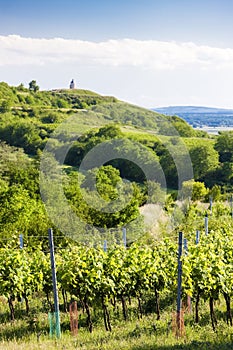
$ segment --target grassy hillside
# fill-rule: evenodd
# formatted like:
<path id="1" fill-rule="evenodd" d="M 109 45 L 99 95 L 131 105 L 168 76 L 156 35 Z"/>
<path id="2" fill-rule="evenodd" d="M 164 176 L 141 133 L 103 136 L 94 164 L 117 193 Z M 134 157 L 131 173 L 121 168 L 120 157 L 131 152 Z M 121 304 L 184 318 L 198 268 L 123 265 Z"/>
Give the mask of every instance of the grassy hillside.
<path id="1" fill-rule="evenodd" d="M 76 143 L 71 151 L 72 155 L 66 165 L 78 164 L 75 158 L 78 154 L 78 163 L 80 163 L 80 155 L 84 156 L 93 146 L 105 140 L 111 139 L 111 133 L 106 129 L 98 130 L 108 125 L 119 126 L 121 130 L 121 136 L 115 129 L 113 137 L 122 137 L 136 141 L 148 148 L 158 156 L 167 180 L 167 187 L 177 189 L 177 173 L 173 158 L 167 149 L 172 149 L 179 156 L 180 151 L 178 145 L 181 142 L 187 146 L 193 164 L 195 180 L 204 181 L 209 188 L 215 183 L 228 188 L 232 185 L 231 175 L 231 145 L 226 146 L 230 149 L 226 158 L 224 154 L 224 144 L 221 140 L 220 151 L 215 149 L 216 137 L 211 137 L 205 132 L 195 130 L 183 120 L 176 116 L 167 116 L 121 101 L 111 96 L 103 96 L 89 90 L 75 89 L 60 89 L 49 91 L 35 91 L 25 88 L 22 84 L 17 87 L 12 87 L 3 82 L 0 85 L 0 140 L 5 141 L 8 145 L 21 148 L 30 156 L 39 155 L 44 148 L 54 130 L 72 115 L 75 125 L 74 139 Z M 64 133 L 60 131 L 62 141 L 57 144 L 58 149 L 64 146 L 67 141 Z M 116 165 L 123 175 L 126 164 Z M 69 127 L 73 128 L 72 122 Z M 80 139 L 82 134 L 86 135 Z M 136 173 L 133 179 L 137 178 Z"/>
<path id="2" fill-rule="evenodd" d="M 0 85 L 0 140 L 11 146 L 21 148 L 30 156 L 38 156 L 44 148 L 54 130 L 72 115 L 75 126 L 74 139 L 76 139 L 75 149 L 71 150 L 72 155 L 66 165 L 75 165 L 75 158 L 78 154 L 80 163 L 80 155 L 84 156 L 88 150 L 98 143 L 111 138 L 111 133 L 106 129 L 98 130 L 108 125 L 119 126 L 121 130 L 121 136 L 115 129 L 113 137 L 122 137 L 136 141 L 145 146 L 159 157 L 169 188 L 177 188 L 177 173 L 173 158 L 167 149 L 173 147 L 173 152 L 180 152 L 177 145 L 182 141 L 190 152 L 191 158 L 194 163 L 195 179 L 205 181 L 207 186 L 213 186 L 213 172 L 206 181 L 206 174 L 219 169 L 217 176 L 219 183 L 223 184 L 226 180 L 221 181 L 221 174 L 226 171 L 218 162 L 218 154 L 214 148 L 215 140 L 202 131 L 195 130 L 183 120 L 176 116 L 166 116 L 153 111 L 123 102 L 111 96 L 103 96 L 89 90 L 75 89 L 60 89 L 49 91 L 35 91 L 25 88 L 22 84 L 17 87 L 12 87 L 3 82 Z M 58 141 L 58 149 L 64 146 L 67 141 L 64 133 L 60 131 L 62 141 Z M 125 164 L 118 165 L 123 176 Z M 205 171 L 199 171 L 198 167 L 203 167 Z M 205 161 L 205 166 L 200 165 Z M 72 122 L 69 127 L 73 128 Z M 85 137 L 80 138 L 85 133 Z"/>
<path id="3" fill-rule="evenodd" d="M 92 91 L 77 89 L 73 90 L 65 89 L 61 89 L 49 91 L 40 91 L 34 92 L 26 88 L 21 85 L 17 87 L 11 87 L 3 82 L 0 85 L 0 139 L 5 141 L 14 146 L 20 147 L 24 148 L 25 152 L 31 154 L 35 154 L 38 149 L 42 149 L 47 139 L 53 130 L 63 121 L 71 115 L 75 113 L 79 122 L 80 132 L 86 131 L 90 127 L 99 127 L 110 123 L 126 125 L 164 135 L 174 135 L 177 129 L 178 135 L 187 137 L 196 136 L 203 136 L 203 133 L 194 131 L 190 126 L 181 119 L 176 117 L 168 117 L 152 111 L 117 100 L 115 97 L 107 96 L 102 96 Z M 27 142 L 21 138 L 28 138 Z M 30 133 L 30 137 L 26 137 Z"/>

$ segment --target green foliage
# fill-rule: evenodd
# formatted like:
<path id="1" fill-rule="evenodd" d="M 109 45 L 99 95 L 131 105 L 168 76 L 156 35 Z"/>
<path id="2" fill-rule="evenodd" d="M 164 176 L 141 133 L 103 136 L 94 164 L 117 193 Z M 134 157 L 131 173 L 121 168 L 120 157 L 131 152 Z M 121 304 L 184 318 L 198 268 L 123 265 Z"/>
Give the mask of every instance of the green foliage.
<path id="1" fill-rule="evenodd" d="M 233 186 L 233 155 L 232 151 L 233 143 L 233 131 L 228 131 L 230 132 L 221 132 L 217 138 L 215 145 L 215 149 L 217 150 L 219 154 L 220 166 L 218 170 L 215 175 L 215 183 L 219 185 L 223 185 L 229 190 L 227 191 L 231 191 Z M 212 183 L 213 187 L 214 183 Z"/>
<path id="2" fill-rule="evenodd" d="M 156 306 L 157 320 L 155 324 L 159 325 L 159 295 L 170 295 L 174 300 L 177 289 L 177 241 L 170 237 L 153 243 L 149 246 L 140 242 L 132 244 L 126 248 L 121 245 L 109 246 L 108 251 L 103 251 L 102 246 L 80 246 L 71 242 L 67 247 L 57 248 L 56 256 L 57 266 L 57 275 L 59 287 L 73 299 L 75 298 L 82 306 L 87 318 L 88 330 L 93 331 L 94 320 L 101 307 L 106 329 L 110 330 L 112 317 L 121 304 L 124 319 L 129 319 L 129 300 L 135 305 L 138 301 L 138 317 L 141 318 L 142 304 L 148 295 Z M 233 246 L 232 234 L 233 224 L 232 219 L 229 214 L 229 208 L 223 203 L 215 203 L 212 215 L 209 219 L 209 234 L 205 236 L 203 221 L 204 223 L 203 207 L 191 204 L 184 222 L 186 229 L 186 235 L 189 239 L 188 244 L 188 254 L 183 254 L 182 258 L 183 268 L 183 299 L 188 295 L 192 297 L 197 305 L 200 298 L 204 301 L 213 299 L 218 300 L 221 295 L 231 297 L 233 289 L 232 284 L 232 268 Z M 43 291 L 48 297 L 52 290 L 49 255 L 38 249 L 32 249 L 28 247 L 21 249 L 17 248 L 14 242 L 18 236 L 14 236 L 8 246 L 0 249 L 0 293 L 11 301 L 23 296 L 30 303 L 34 295 Z M 195 244 L 195 229 L 201 230 L 201 238 L 199 245 Z M 108 167 L 106 171 L 114 171 Z M 114 321 L 114 330 L 117 325 Z"/>
<path id="3" fill-rule="evenodd" d="M 219 201 L 221 198 L 221 187 L 219 185 L 215 184 L 209 191 L 209 194 L 214 201 Z"/>
<path id="4" fill-rule="evenodd" d="M 32 97 L 34 96 L 28 95 L 25 97 L 25 102 L 29 105 L 33 105 L 35 102 L 34 98 Z"/>
<path id="5" fill-rule="evenodd" d="M 171 117 L 172 126 L 177 130 L 180 137 L 195 137 L 196 135 L 196 131 L 187 123 L 182 119 L 176 116 L 172 116 L 174 117 Z M 175 134 L 172 131 L 171 135 Z"/>
<path id="6" fill-rule="evenodd" d="M 227 131 L 229 132 L 221 132 L 217 138 L 215 145 L 215 149 L 218 151 L 220 158 L 220 162 L 225 163 L 223 162 L 228 162 L 233 161 L 232 157 L 233 155 L 233 132 L 231 131 Z"/>
<path id="7" fill-rule="evenodd" d="M 39 87 L 36 82 L 36 80 L 31 80 L 33 81 L 29 82 L 29 90 L 35 92 L 39 91 Z"/>
<path id="8" fill-rule="evenodd" d="M 65 99 L 59 98 L 58 97 L 56 104 L 58 108 L 69 108 L 69 104 Z"/>
<path id="9" fill-rule="evenodd" d="M 183 290 L 195 298 L 199 297 L 204 300 L 211 298 L 217 299 L 222 295 L 232 296 L 233 225 L 229 206 L 219 203 L 214 204 L 212 215 L 207 204 L 196 202 L 212 195 L 214 202 L 220 198 L 223 185 L 229 189 L 233 185 L 232 158 L 232 133 L 221 134 L 215 139 L 201 138 L 183 121 L 176 117 L 168 118 L 153 112 L 84 90 L 68 91 L 35 91 L 34 82 L 29 90 L 21 86 L 14 88 L 0 82 L 0 138 L 6 142 L 0 142 L 0 232 L 2 239 L 0 251 L 0 294 L 12 300 L 23 296 L 31 300 L 35 292 L 49 294 L 52 290 L 50 264 L 45 233 L 51 225 L 40 197 L 39 190 L 38 157 L 48 138 L 55 128 L 74 111 L 82 134 L 75 142 L 66 159 L 66 164 L 78 166 L 86 154 L 96 145 L 106 143 L 113 147 L 116 158 L 99 169 L 92 169 L 81 175 L 81 186 L 78 182 L 77 174 L 66 168 L 68 175 L 63 177 L 65 195 L 74 212 L 85 224 L 107 229 L 114 228 L 114 233 L 109 235 L 109 247 L 107 252 L 102 251 L 102 235 L 96 230 L 85 232 L 84 239 L 101 243 L 101 247 L 81 247 L 74 243 L 68 243 L 64 237 L 58 237 L 55 229 L 57 267 L 59 286 L 82 303 L 91 327 L 91 315 L 101 307 L 105 316 L 111 318 L 111 302 L 121 303 L 126 319 L 128 300 L 132 298 L 140 303 L 146 294 L 153 295 L 155 305 L 159 293 L 168 292 L 175 296 L 177 284 L 177 234 L 167 227 L 165 234 L 169 239 L 162 238 L 148 246 L 143 239 L 137 243 L 131 244 L 136 232 L 144 233 L 139 208 L 148 198 L 148 187 L 152 190 L 150 203 L 160 203 L 164 193 L 155 176 L 145 185 L 145 175 L 133 161 L 137 159 L 148 170 L 153 164 L 161 165 L 169 187 L 177 188 L 177 170 L 171 149 L 183 167 L 179 135 L 185 136 L 184 141 L 190 151 L 196 181 L 188 181 L 183 184 L 183 191 L 193 188 L 192 198 L 196 203 L 181 203 L 175 215 L 174 203 L 168 195 L 165 208 L 177 226 L 176 230 L 182 230 L 189 239 L 189 254 L 183 257 Z M 127 250 L 120 245 L 110 246 L 114 242 L 121 243 L 121 227 L 135 221 L 134 227 L 127 231 Z M 65 147 L 69 136 L 64 134 L 61 141 L 54 140 L 54 149 Z M 61 198 L 54 184 L 49 188 L 59 206 Z M 24 234 L 25 250 L 18 250 L 18 233 Z M 209 213 L 209 236 L 204 235 L 204 216 Z M 64 208 L 59 207 L 60 218 L 67 224 L 69 220 Z M 201 242 L 197 247 L 194 242 L 196 229 L 201 232 Z M 114 142 L 122 140 L 120 151 Z M 188 212 L 184 215 L 182 206 L 186 206 Z M 77 228 L 77 235 L 83 235 L 82 231 Z"/>
<path id="10" fill-rule="evenodd" d="M 161 203 L 163 204 L 165 201 L 165 192 L 162 188 L 161 190 L 161 186 L 158 182 L 149 180 L 146 184 L 147 190 L 146 196 L 146 200 L 150 203 L 154 204 Z"/>
<path id="11" fill-rule="evenodd" d="M 126 103 L 120 102 L 115 103 L 107 103 L 99 105 L 92 107 L 92 111 L 96 113 L 101 114 L 107 117 L 108 119 L 121 124 L 132 125 L 139 127 L 144 128 L 150 129 L 154 131 L 158 131 L 160 125 L 164 123 L 164 122 L 168 122 L 168 118 L 164 117 L 157 113 L 135 106 Z"/>
<path id="12" fill-rule="evenodd" d="M 15 184 L 10 186 L 7 190 L 1 193 L 0 198 L 1 209 L 0 218 L 0 230 L 1 234 L 5 237 L 9 237 L 16 232 L 26 234 L 26 236 L 43 233 L 49 223 L 42 202 L 30 197 L 30 193 L 25 189 L 21 186 Z"/>
<path id="13" fill-rule="evenodd" d="M 6 83 L 4 82 L 0 82 L 0 101 L 7 100 L 12 101 L 12 103 L 17 103 L 18 101 L 17 94 L 17 90 L 13 90 L 15 89 L 11 87 Z"/>
<path id="14" fill-rule="evenodd" d="M 82 187 L 87 188 L 93 192 L 96 188 L 101 197 L 106 201 L 115 200 L 118 196 L 119 185 L 117 191 L 117 186 L 121 181 L 120 175 L 119 171 L 111 166 L 103 166 L 99 169 L 95 169 L 88 171 L 88 172 L 82 184 Z"/>
<path id="15" fill-rule="evenodd" d="M 26 153 L 32 154 L 36 154 L 37 149 L 43 147 L 43 143 L 38 133 L 37 129 L 35 125 L 29 121 L 25 121 L 19 119 L 14 121 L 9 120 L 5 121 L 5 120 L 0 121 L 0 138 L 8 143 L 13 146 L 20 147 L 24 149 Z"/>
<path id="16" fill-rule="evenodd" d="M 108 140 L 112 140 L 117 138 L 121 138 L 123 135 L 118 125 L 106 125 L 97 130 L 92 130 L 81 136 L 77 140 L 70 149 L 66 157 L 65 163 L 69 165 L 76 166 L 80 165 L 82 160 L 87 153 L 95 146 L 99 144 Z"/>
<path id="17" fill-rule="evenodd" d="M 11 110 L 12 102 L 11 100 L 3 100 L 0 106 L 0 113 L 6 113 L 10 111 Z"/>
<path id="18" fill-rule="evenodd" d="M 56 112 L 52 111 L 54 112 L 43 113 L 41 116 L 41 119 L 42 123 L 46 123 L 44 124 L 51 123 L 56 123 L 54 124 L 61 122 L 64 117 L 63 114 L 59 113 L 60 112 Z"/>
<path id="19" fill-rule="evenodd" d="M 191 149 L 190 151 L 190 155 L 192 162 L 194 172 L 194 176 L 196 180 L 203 179 L 208 173 L 209 172 L 216 170 L 219 164 L 219 158 L 218 154 L 210 144 L 206 145 L 203 144 L 202 146 L 198 146 Z"/>
<path id="20" fill-rule="evenodd" d="M 184 181 L 182 187 L 182 194 L 186 199 L 189 194 L 193 195 L 192 196 L 191 198 L 193 201 L 200 200 L 205 200 L 206 197 L 208 193 L 208 191 L 206 188 L 204 183 L 192 180 L 188 180 L 190 181 Z"/>
<path id="21" fill-rule="evenodd" d="M 143 199 L 143 196 L 138 188 L 134 183 L 132 186 L 128 183 L 124 183 L 119 175 L 119 171 L 110 166 L 104 166 L 99 169 L 94 169 L 89 171 L 84 178 L 80 188 L 75 174 L 70 174 L 70 180 L 65 189 L 65 193 L 72 206 L 73 209 L 80 218 L 85 222 L 101 228 L 117 227 L 121 227 L 135 219 L 139 216 L 139 207 Z"/>
<path id="22" fill-rule="evenodd" d="M 20 92 L 25 92 L 28 90 L 24 87 L 23 83 L 20 83 L 19 86 L 16 87 L 17 91 Z"/>

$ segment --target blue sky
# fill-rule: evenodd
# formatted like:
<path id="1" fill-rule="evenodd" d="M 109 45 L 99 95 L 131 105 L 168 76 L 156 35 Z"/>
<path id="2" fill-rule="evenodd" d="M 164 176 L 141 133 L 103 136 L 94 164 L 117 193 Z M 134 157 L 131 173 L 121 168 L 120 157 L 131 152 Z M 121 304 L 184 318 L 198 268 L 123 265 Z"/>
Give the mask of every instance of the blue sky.
<path id="1" fill-rule="evenodd" d="M 71 78 L 75 79 L 79 87 L 88 88 L 104 94 L 113 95 L 127 101 L 148 107 L 183 104 L 204 105 L 226 107 L 233 107 L 232 93 L 233 85 L 233 35 L 233 1 L 187 0 L 126 0 L 110 1 L 78 0 L 56 1 L 0 0 L 0 79 L 17 86 L 22 81 L 25 85 L 32 79 L 36 79 L 42 88 L 47 89 L 67 86 Z M 63 38 L 63 41 L 57 41 L 53 38 Z"/>
<path id="2" fill-rule="evenodd" d="M 1 7 L 0 18 L 1 27 L 0 33 L 5 35 L 10 34 L 19 34 L 23 36 L 44 37 L 52 37 L 77 38 L 85 40 L 103 40 L 115 38 L 126 38 L 166 40 L 191 41 L 204 44 L 226 46 L 233 46 L 232 37 L 233 23 L 232 19 L 233 9 L 233 2 L 229 0 L 152 0 L 120 0 L 116 1 L 106 0 L 68 0 L 64 1 L 58 0 L 42 1 L 22 0 L 0 0 Z"/>

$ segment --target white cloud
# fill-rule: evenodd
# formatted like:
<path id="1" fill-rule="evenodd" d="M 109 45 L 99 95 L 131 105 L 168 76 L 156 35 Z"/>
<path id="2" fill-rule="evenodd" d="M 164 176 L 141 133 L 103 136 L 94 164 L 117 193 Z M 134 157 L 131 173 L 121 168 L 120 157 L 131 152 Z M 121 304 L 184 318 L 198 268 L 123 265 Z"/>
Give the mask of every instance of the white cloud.
<path id="1" fill-rule="evenodd" d="M 190 42 L 184 43 L 149 40 L 144 41 L 129 39 L 110 40 L 103 42 L 96 42 L 76 40 L 68 40 L 60 38 L 47 39 L 25 38 L 16 35 L 0 36 L 0 78 L 12 85 L 17 85 L 22 82 L 26 85 L 33 79 L 37 79 L 41 89 L 45 90 L 62 87 L 68 87 L 70 79 L 74 78 L 78 87 L 93 90 L 105 95 L 113 95 L 123 100 L 147 107 L 188 104 L 213 106 L 233 108 L 232 96 L 233 86 L 233 49 L 227 49 L 200 45 Z"/>
<path id="2" fill-rule="evenodd" d="M 199 46 L 193 43 L 161 42 L 163 41 L 147 40 L 143 41 L 131 39 L 111 40 L 103 42 L 95 42 L 76 40 L 70 40 L 59 38 L 48 39 L 28 38 L 24 38 L 17 35 L 10 35 L 8 36 L 0 36 L 0 66 L 17 65 L 44 65 L 47 63 L 75 63 L 85 65 L 129 66 L 152 70 L 173 69 L 186 66 L 189 67 L 194 65 L 203 69 L 214 68 L 233 68 L 233 49 L 216 48 L 207 46 Z"/>

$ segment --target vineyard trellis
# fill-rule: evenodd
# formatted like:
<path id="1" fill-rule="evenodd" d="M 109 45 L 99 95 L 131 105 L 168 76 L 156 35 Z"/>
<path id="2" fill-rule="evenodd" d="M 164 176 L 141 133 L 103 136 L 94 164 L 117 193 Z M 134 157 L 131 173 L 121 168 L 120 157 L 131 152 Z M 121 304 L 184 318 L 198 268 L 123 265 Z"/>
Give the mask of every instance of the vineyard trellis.
<path id="1" fill-rule="evenodd" d="M 96 247 L 83 246 L 71 243 L 61 249 L 57 247 L 56 251 L 57 277 L 60 291 L 64 291 L 63 296 L 67 294 L 81 305 L 87 319 L 87 326 L 90 332 L 94 331 L 92 315 L 95 308 L 102 308 L 103 320 L 106 331 L 112 331 L 112 309 L 121 304 L 123 318 L 127 320 L 129 316 L 128 311 L 129 302 L 133 299 L 138 305 L 138 317 L 141 318 L 143 314 L 142 302 L 146 293 L 153 293 L 155 309 L 158 321 L 161 315 L 160 306 L 160 296 L 162 292 L 169 291 L 175 297 L 177 289 L 177 233 L 175 238 L 171 235 L 149 245 L 143 245 L 137 242 L 126 248 L 124 245 L 109 246 L 107 251 L 103 251 L 103 245 Z M 182 226 L 185 236 L 188 240 L 188 254 L 182 254 L 182 292 L 183 299 L 189 296 L 193 298 L 195 322 L 200 322 L 200 300 L 208 301 L 212 326 L 215 331 L 217 324 L 217 319 L 215 313 L 215 301 L 222 296 L 226 306 L 226 321 L 232 325 L 231 301 L 233 293 L 233 222 L 230 210 L 221 204 L 212 207 L 212 214 L 209 218 L 208 226 L 208 235 L 205 235 L 204 214 L 194 205 L 190 207 L 186 219 L 187 226 Z M 0 248 L 0 295 L 7 297 L 10 310 L 11 320 L 15 319 L 14 301 L 21 298 L 25 300 L 27 314 L 30 309 L 30 301 L 36 292 L 43 292 L 51 306 L 50 296 L 52 289 L 50 258 L 48 252 L 44 252 L 41 248 L 31 247 L 25 244 L 23 249 L 17 248 L 12 249 L 10 245 Z"/>

